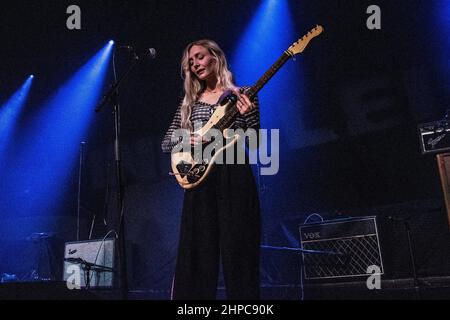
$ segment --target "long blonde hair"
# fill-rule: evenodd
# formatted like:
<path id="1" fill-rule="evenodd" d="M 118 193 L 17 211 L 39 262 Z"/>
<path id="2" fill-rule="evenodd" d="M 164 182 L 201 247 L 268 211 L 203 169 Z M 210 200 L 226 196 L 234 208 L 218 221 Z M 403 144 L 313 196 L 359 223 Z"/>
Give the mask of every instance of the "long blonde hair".
<path id="1" fill-rule="evenodd" d="M 234 83 L 232 74 L 228 68 L 227 60 L 224 53 L 217 43 L 211 40 L 203 39 L 188 44 L 183 53 L 181 61 L 181 67 L 182 77 L 184 80 L 184 89 L 185 95 L 182 102 L 181 111 L 181 127 L 186 129 L 193 130 L 192 124 L 190 118 L 194 102 L 199 99 L 202 92 L 205 88 L 205 81 L 200 81 L 191 71 L 189 63 L 189 51 L 194 45 L 198 45 L 208 49 L 208 50 L 216 61 L 215 68 L 215 72 L 217 76 L 218 85 L 222 87 L 224 90 L 231 89 L 233 90 L 237 88 Z"/>

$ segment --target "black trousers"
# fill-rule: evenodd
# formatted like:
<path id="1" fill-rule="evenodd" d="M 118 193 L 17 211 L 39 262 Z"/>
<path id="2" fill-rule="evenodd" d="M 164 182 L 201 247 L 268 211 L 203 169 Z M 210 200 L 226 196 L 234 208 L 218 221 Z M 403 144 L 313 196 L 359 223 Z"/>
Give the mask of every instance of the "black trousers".
<path id="1" fill-rule="evenodd" d="M 185 191 L 180 234 L 178 255 L 172 293 L 173 299 L 215 299 L 219 272 L 219 262 L 222 261 L 223 273 L 226 289 L 227 299 L 259 299 L 259 268 L 260 246 L 260 209 L 257 189 L 251 168 L 248 164 L 234 165 L 215 165 L 212 171 L 202 184 L 193 189 Z"/>

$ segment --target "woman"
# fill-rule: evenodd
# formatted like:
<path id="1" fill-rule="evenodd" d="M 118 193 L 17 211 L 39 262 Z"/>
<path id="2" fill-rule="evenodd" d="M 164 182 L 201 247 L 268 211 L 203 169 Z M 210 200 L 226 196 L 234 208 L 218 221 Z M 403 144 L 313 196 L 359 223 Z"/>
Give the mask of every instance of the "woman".
<path id="1" fill-rule="evenodd" d="M 224 280 L 228 299 L 259 299 L 259 293 L 260 210 L 257 190 L 250 164 L 216 164 L 203 182 L 196 188 L 185 190 L 178 253 L 172 295 L 173 299 L 216 299 L 216 294 L 220 262 L 222 263 Z M 259 113 L 258 102 L 256 98 L 252 101 L 235 86 L 224 53 L 213 40 L 200 40 L 189 44 L 184 51 L 181 62 L 185 95 L 163 140 L 162 146 L 163 152 L 170 152 L 179 141 L 173 139 L 174 131 L 181 128 L 188 129 L 192 132 L 193 128 L 206 123 L 218 105 L 218 100 L 225 91 L 233 90 L 238 97 L 236 104 L 239 114 L 231 128 L 259 128 Z M 192 145 L 204 142 L 201 137 L 191 136 L 190 141 Z"/>

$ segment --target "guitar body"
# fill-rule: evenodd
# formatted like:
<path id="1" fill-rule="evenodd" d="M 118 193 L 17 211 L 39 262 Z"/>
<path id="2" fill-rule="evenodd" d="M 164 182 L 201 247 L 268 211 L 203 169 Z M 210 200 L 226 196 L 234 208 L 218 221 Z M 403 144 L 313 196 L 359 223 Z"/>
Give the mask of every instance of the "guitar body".
<path id="1" fill-rule="evenodd" d="M 239 135 L 227 131 L 238 114 L 238 111 L 235 105 L 237 98 L 234 93 L 228 92 L 219 100 L 220 104 L 208 121 L 203 127 L 193 133 L 193 134 L 208 140 L 212 129 L 218 129 L 222 134 L 221 141 L 212 140 L 211 142 L 203 143 L 202 148 L 190 148 L 195 150 L 179 152 L 172 152 L 171 163 L 173 172 L 171 174 L 175 176 L 180 186 L 186 189 L 190 189 L 196 187 L 206 179 L 213 166 L 223 155 L 226 150 L 234 146 L 239 140 Z M 301 53 L 312 39 L 323 32 L 322 26 L 316 26 L 300 39 L 293 43 L 250 89 L 246 90 L 245 93 L 251 100 L 256 94 L 271 78 L 281 67 L 290 58 L 297 54 Z M 201 155 L 193 153 L 201 151 Z M 213 152 L 209 152 L 211 148 L 212 147 Z M 203 152 L 206 148 L 208 152 Z"/>
<path id="2" fill-rule="evenodd" d="M 234 147 L 239 140 L 239 136 L 236 134 L 232 136 L 226 136 L 226 132 L 225 130 L 224 135 L 226 138 L 226 142 L 223 146 L 215 150 L 215 153 L 209 158 L 199 159 L 202 161 L 196 161 L 195 156 L 193 152 L 178 152 L 172 153 L 171 159 L 172 171 L 181 187 L 185 189 L 190 189 L 195 187 L 201 183 L 206 179 L 217 159 L 223 156 L 224 152 L 229 148 Z"/>

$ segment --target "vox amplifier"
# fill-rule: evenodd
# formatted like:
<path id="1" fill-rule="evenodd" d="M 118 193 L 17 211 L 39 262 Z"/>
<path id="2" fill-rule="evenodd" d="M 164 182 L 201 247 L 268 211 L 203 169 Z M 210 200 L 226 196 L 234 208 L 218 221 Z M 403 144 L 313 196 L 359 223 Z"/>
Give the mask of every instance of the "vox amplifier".
<path id="1" fill-rule="evenodd" d="M 334 220 L 317 223 L 305 224 L 300 226 L 300 238 L 303 260 L 303 269 L 306 279 L 317 279 L 368 276 L 368 267 L 374 266 L 380 269 L 380 274 L 384 273 L 375 215 L 365 217 L 353 218 Z"/>

